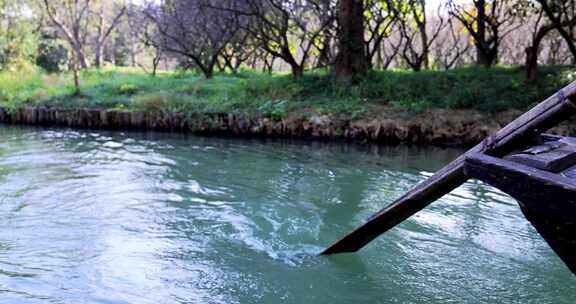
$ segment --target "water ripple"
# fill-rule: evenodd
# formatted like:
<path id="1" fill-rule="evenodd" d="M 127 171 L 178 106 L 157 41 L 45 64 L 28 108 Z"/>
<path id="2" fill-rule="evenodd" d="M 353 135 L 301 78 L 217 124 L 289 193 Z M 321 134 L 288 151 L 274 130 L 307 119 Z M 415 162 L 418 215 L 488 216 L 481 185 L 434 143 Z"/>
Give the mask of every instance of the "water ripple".
<path id="1" fill-rule="evenodd" d="M 520 213 L 515 202 L 501 192 L 476 181 L 469 182 L 378 239 L 360 253 L 326 258 L 316 256 L 322 249 L 456 156 L 461 151 L 432 148 L 360 146 L 337 144 L 204 138 L 156 133 L 124 133 L 64 130 L 38 130 L 0 126 L 0 235 L 0 303 L 344 303 L 353 302 L 420 303 L 428 302 L 485 303 L 520 301 L 524 303 L 571 303 L 575 280 Z"/>

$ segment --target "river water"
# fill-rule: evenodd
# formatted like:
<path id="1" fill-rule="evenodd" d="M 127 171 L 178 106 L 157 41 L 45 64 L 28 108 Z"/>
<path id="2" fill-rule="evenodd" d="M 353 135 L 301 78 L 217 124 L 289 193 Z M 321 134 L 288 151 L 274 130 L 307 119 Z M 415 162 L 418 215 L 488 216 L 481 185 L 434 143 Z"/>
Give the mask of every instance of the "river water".
<path id="1" fill-rule="evenodd" d="M 372 243 L 359 253 L 328 257 L 317 257 L 318 252 L 459 154 L 459 150 L 432 148 L 368 146 L 198 137 L 157 133 L 124 133 L 7 127 L 0 125 L 0 303 L 349 303 L 576 303 L 576 279 L 522 216 L 514 201 L 502 193 L 477 181 L 471 181 Z"/>

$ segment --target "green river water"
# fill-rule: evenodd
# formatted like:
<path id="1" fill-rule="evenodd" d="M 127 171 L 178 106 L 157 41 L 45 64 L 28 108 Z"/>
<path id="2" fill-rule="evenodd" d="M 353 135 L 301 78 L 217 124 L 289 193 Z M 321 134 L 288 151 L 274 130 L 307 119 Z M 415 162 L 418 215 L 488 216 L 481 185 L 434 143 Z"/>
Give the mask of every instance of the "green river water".
<path id="1" fill-rule="evenodd" d="M 328 257 L 316 256 L 322 249 L 361 223 L 366 218 L 461 153 L 454 149 L 373 146 L 197 137 L 158 133 L 125 133 L 6 127 L 0 125 L 0 303 L 133 303 L 138 304 L 187 303 L 548 303 L 576 303 L 576 279 L 522 216 L 515 202 L 504 194 L 477 181 L 471 181 L 375 241 L 359 253 Z"/>

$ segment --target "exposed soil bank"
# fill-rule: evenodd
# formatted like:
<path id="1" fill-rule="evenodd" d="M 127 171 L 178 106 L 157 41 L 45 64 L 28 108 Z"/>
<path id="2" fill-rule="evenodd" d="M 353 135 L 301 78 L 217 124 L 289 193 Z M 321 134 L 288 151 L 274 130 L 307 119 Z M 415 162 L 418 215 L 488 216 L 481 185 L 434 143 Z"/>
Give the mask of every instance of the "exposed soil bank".
<path id="1" fill-rule="evenodd" d="M 375 113 L 364 115 L 369 117 L 354 119 L 332 115 L 302 114 L 281 118 L 240 114 L 208 114 L 204 113 L 188 114 L 161 112 L 148 113 L 93 109 L 61 109 L 35 107 L 31 108 L 13 109 L 0 108 L 0 123 L 24 125 L 126 130 L 147 130 L 187 132 L 204 135 L 292 138 L 328 140 L 340 140 L 377 143 L 405 143 L 456 146 L 469 146 L 479 142 L 522 113 L 517 111 L 512 111 L 495 114 L 489 114 L 466 110 L 450 110 L 432 109 L 417 113 L 412 113 L 396 108 L 384 108 Z M 554 129 L 554 133 L 563 134 L 576 134 L 576 124 L 570 123 Z"/>

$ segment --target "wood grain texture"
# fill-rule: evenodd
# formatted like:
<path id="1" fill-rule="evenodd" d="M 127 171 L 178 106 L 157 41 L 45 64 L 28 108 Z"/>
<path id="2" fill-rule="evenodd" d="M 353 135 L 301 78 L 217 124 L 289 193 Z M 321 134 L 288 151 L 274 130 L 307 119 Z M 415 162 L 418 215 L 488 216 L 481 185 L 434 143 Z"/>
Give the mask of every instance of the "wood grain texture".
<path id="1" fill-rule="evenodd" d="M 514 162 L 530 166 L 539 169 L 555 173 L 560 172 L 576 164 L 576 145 L 570 145 L 559 140 L 557 141 L 549 141 L 539 145 L 530 148 L 518 153 L 513 153 L 505 157 L 504 159 Z"/>
<path id="2" fill-rule="evenodd" d="M 576 180 L 561 175 L 548 172 L 524 165 L 480 154 L 470 154 L 466 160 L 464 170 L 467 175 L 483 181 L 509 194 L 517 200 L 525 216 L 564 262 L 572 272 L 576 274 Z"/>

